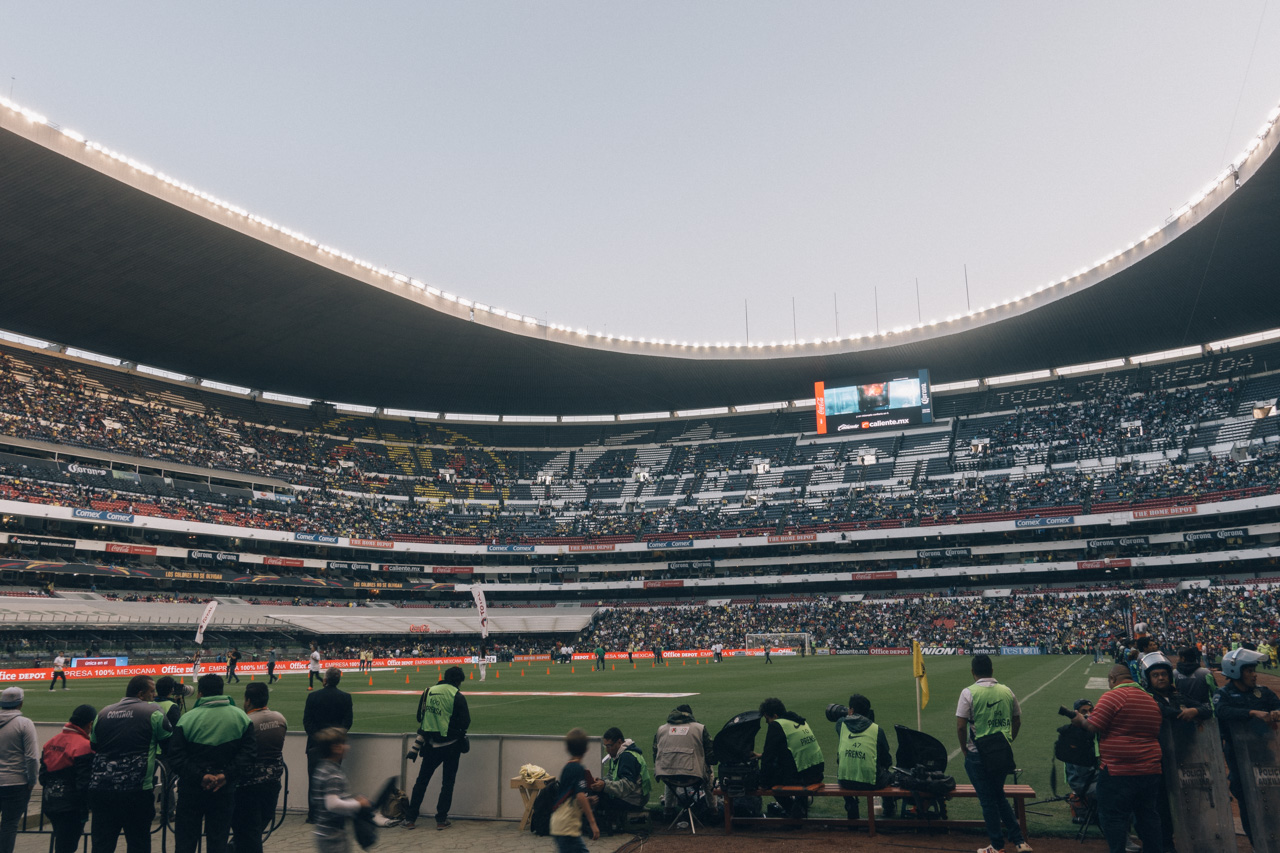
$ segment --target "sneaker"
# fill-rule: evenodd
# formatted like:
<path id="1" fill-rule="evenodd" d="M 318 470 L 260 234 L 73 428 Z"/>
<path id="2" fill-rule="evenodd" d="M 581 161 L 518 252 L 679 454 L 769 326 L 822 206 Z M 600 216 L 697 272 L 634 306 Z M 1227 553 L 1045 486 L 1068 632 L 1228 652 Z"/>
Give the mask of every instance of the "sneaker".
<path id="1" fill-rule="evenodd" d="M 978 850 L 977 853 L 1004 853 L 1003 849 L 998 849 L 989 845 L 985 847 Z"/>
<path id="2" fill-rule="evenodd" d="M 408 830 L 412 830 L 416 829 L 416 822 L 405 822 L 401 825 Z"/>
<path id="3" fill-rule="evenodd" d="M 780 818 L 786 816 L 786 812 L 780 804 L 776 802 L 772 802 L 767 805 L 766 810 L 766 817 Z"/>
<path id="4" fill-rule="evenodd" d="M 1016 845 L 1015 850 L 1019 853 L 1032 853 L 1033 849 L 1031 845 L 1025 841 Z"/>
<path id="5" fill-rule="evenodd" d="M 444 821 L 437 821 L 436 828 L 439 832 L 448 828 L 452 825 L 450 821 L 446 820 Z"/>

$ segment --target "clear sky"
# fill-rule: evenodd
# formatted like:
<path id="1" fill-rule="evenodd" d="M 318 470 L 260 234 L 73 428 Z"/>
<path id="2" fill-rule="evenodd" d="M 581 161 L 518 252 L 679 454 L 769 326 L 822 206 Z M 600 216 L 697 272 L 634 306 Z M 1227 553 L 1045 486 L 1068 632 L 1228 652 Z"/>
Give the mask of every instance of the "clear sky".
<path id="1" fill-rule="evenodd" d="M 242 2 L 9 2 L 0 3 L 0 91 L 58 123 L 233 203 L 355 255 L 475 300 L 592 331 L 690 341 L 744 340 L 744 299 L 753 340 L 787 339 L 802 338 L 824 337 L 841 334 L 874 332 L 876 293 L 882 329 L 917 322 L 916 279 L 923 321 L 965 311 L 965 264 L 974 308 L 1008 298 L 1085 267 L 1161 223 L 1237 154 L 1280 98 L 1280 11 L 1260 2 L 717 2 Z"/>

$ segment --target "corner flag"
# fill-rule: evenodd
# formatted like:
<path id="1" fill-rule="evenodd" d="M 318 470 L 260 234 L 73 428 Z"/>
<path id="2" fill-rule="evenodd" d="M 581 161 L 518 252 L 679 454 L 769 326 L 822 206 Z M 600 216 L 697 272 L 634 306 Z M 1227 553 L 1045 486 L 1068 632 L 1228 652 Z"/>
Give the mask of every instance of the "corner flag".
<path id="1" fill-rule="evenodd" d="M 913 674 L 917 681 L 919 708 L 927 707 L 929 699 L 929 691 L 926 673 L 921 648 L 917 640 L 912 641 Z"/>

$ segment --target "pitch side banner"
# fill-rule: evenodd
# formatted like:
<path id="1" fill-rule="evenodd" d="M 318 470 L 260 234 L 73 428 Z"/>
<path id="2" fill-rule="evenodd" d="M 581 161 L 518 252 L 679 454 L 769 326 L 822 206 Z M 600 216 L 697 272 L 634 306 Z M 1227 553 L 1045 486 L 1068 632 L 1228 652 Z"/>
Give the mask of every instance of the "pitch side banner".
<path id="1" fill-rule="evenodd" d="M 73 518 L 80 519 L 106 521 L 121 523 L 133 524 L 135 520 L 135 516 L 131 514 L 114 512 L 74 508 L 71 510 Z"/>
<path id="2" fill-rule="evenodd" d="M 118 666 L 91 666 L 69 667 L 64 670 L 68 679 L 128 677 L 139 675 L 159 676 L 163 675 L 191 676 L 193 672 L 192 663 L 180 663 Z M 416 666 L 442 666 L 465 665 L 474 661 L 470 656 L 424 658 L 391 658 L 373 659 L 374 669 Z M 0 669 L 0 682 L 47 681 L 52 678 L 52 667 L 29 669 Z M 308 660 L 277 662 L 275 674 L 304 673 L 308 670 Z M 242 661 L 237 667 L 237 675 L 267 675 L 267 665 L 265 661 L 251 662 Z M 322 660 L 322 670 L 332 667 L 355 672 L 359 663 L 356 659 Z M 200 673 L 223 672 L 225 664 L 201 662 Z"/>
<path id="3" fill-rule="evenodd" d="M 708 559 L 703 560 L 668 561 L 667 565 L 669 570 L 699 570 L 710 569 L 714 567 L 714 560 Z"/>
<path id="4" fill-rule="evenodd" d="M 486 551 L 490 553 L 533 553 L 536 547 L 532 545 L 490 545 L 486 547 Z"/>
<path id="5" fill-rule="evenodd" d="M 786 543 L 790 543 L 813 542 L 817 541 L 817 533 L 804 533 L 802 534 L 787 534 L 771 535 L 767 537 L 767 542 L 771 544 Z"/>
<path id="6" fill-rule="evenodd" d="M 611 552 L 616 550 L 616 545 L 612 543 L 587 543 L 585 544 L 571 544 L 566 546 L 566 550 L 571 553 Z"/>
<path id="7" fill-rule="evenodd" d="M 1043 655 L 1043 650 L 1039 647 L 1017 646 L 1002 646 L 1000 649 L 1000 655 Z"/>

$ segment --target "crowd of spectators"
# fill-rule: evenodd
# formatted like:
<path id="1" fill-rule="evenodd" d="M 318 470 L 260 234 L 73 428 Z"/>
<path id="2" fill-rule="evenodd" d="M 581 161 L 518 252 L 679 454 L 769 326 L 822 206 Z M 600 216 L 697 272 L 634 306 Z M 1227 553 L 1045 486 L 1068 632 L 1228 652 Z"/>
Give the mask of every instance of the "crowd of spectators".
<path id="1" fill-rule="evenodd" d="M 1244 462 L 1225 457 L 1192 464 L 1167 463 L 1147 470 L 1111 470 L 1104 473 L 1064 469 L 1016 479 L 1004 476 L 968 480 L 924 481 L 913 490 L 892 486 L 873 486 L 834 495 L 827 501 L 760 502 L 750 507 L 684 506 L 629 510 L 616 504 L 597 504 L 585 510 L 540 509 L 529 513 L 511 507 L 473 506 L 464 510 L 416 501 L 396 501 L 372 496 L 360 498 L 321 489 L 302 492 L 289 503 L 267 498 L 246 499 L 202 492 L 183 497 L 147 494 L 144 486 L 124 481 L 108 489 L 75 482 L 72 477 L 0 462 L 0 499 L 103 510 L 248 528 L 383 539 L 433 538 L 465 544 L 534 542 L 542 539 L 620 537 L 625 541 L 656 535 L 730 534 L 734 531 L 773 532 L 833 530 L 895 522 L 906 526 L 974 521 L 989 513 L 1114 510 L 1152 500 L 1172 498 L 1196 502 L 1280 491 L 1280 454 L 1271 448 Z"/>
<path id="2" fill-rule="evenodd" d="M 1004 597 L 944 596 L 858 601 L 819 597 L 779 604 L 713 605 L 601 609 L 579 643 L 587 648 L 603 645 L 607 650 L 702 648 L 720 642 L 735 648 L 748 634 L 809 633 L 815 647 L 836 650 L 909 647 L 914 639 L 926 646 L 970 649 L 976 647 L 1038 647 L 1047 653 L 1082 653 L 1109 649 L 1113 641 L 1131 635 L 1133 623 L 1146 623 L 1154 636 L 1171 648 L 1198 641 L 1215 650 L 1242 640 L 1271 641 L 1280 634 L 1280 591 L 1263 586 L 1219 585 L 1203 589 L 1120 591 L 1019 595 Z"/>

